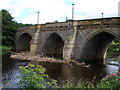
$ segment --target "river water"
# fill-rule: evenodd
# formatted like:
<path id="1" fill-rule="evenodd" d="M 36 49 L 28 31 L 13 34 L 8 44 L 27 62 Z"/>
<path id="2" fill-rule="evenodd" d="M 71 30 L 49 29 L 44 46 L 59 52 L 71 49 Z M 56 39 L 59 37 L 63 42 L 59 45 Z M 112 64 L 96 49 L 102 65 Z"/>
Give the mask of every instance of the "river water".
<path id="1" fill-rule="evenodd" d="M 120 62 L 116 61 L 115 62 L 115 58 L 110 58 L 106 60 L 107 64 L 106 67 L 89 66 L 83 67 L 83 66 L 68 64 L 64 64 L 58 63 L 60 64 L 52 63 L 40 63 L 43 67 L 47 69 L 46 73 L 48 74 L 50 78 L 58 80 L 60 82 L 68 80 L 72 81 L 76 81 L 80 79 L 87 80 L 92 80 L 94 79 L 96 81 L 100 80 L 101 78 L 107 74 L 114 72 L 118 72 L 119 69 L 120 71 L 120 65 L 119 67 L 120 63 L 119 65 Z M 2 76 L 3 88 L 16 88 L 15 84 L 20 81 L 19 80 L 17 77 L 19 74 L 20 76 L 20 71 L 19 66 L 25 66 L 30 62 L 28 61 L 13 60 L 9 58 L 9 55 L 3 55 L 2 60 Z"/>

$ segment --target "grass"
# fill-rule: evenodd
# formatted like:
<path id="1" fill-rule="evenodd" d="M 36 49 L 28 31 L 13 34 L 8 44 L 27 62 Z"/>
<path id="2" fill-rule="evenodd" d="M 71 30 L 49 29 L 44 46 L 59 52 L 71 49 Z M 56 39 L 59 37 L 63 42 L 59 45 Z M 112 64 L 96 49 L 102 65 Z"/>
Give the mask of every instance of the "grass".
<path id="1" fill-rule="evenodd" d="M 6 54 L 11 52 L 11 47 L 4 46 L 0 46 L 0 54 Z"/>

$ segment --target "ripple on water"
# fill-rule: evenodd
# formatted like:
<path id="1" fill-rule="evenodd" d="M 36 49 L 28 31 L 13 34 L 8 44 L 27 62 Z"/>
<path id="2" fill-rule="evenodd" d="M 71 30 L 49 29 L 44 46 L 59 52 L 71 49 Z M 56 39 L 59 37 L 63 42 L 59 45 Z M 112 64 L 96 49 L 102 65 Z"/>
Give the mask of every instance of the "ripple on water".
<path id="1" fill-rule="evenodd" d="M 92 77 L 93 77 L 93 73 L 97 74 L 98 77 L 98 73 L 104 72 L 105 71 L 100 68 L 102 67 L 98 68 L 87 67 L 83 67 L 79 68 L 81 67 L 76 65 L 73 66 L 72 64 L 68 65 L 67 64 L 65 65 L 66 64 L 63 65 L 59 63 L 59 64 L 46 63 L 42 63 L 42 66 L 44 66 L 48 68 L 50 70 L 48 71 L 47 69 L 48 74 L 50 74 L 50 76 L 54 78 L 56 77 L 59 78 L 57 77 L 62 76 L 62 78 L 73 77 L 73 76 L 78 77 L 87 77 L 87 78 L 91 76 Z M 20 79 L 16 78 L 19 74 L 20 75 L 19 65 L 20 66 L 24 66 L 28 64 L 28 62 L 22 61 L 17 61 L 17 62 L 14 60 L 13 59 L 14 63 L 13 62 L 11 63 L 5 62 L 4 67 L 3 65 L 4 70 L 3 77 L 3 81 L 5 81 L 4 87 L 8 87 L 8 88 L 12 87 L 13 89 L 15 82 L 16 84 L 19 80 Z M 117 72 L 119 70 L 119 66 L 111 65 L 107 65 L 106 69 L 107 73 Z M 112 59 L 108 61 L 110 62 L 109 63 L 115 64 L 119 64 L 117 62 Z M 8 59 L 4 59 L 8 61 L 10 60 Z"/>

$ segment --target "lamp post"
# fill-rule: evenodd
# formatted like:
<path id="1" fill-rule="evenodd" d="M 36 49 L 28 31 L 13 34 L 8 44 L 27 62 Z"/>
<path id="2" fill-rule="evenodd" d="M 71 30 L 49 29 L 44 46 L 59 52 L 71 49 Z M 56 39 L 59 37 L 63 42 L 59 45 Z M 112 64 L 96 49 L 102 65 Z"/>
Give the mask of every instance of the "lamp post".
<path id="1" fill-rule="evenodd" d="M 37 13 L 38 15 L 37 20 L 37 24 L 39 24 L 39 10 Z"/>
<path id="2" fill-rule="evenodd" d="M 37 13 L 37 19 L 36 30 L 39 31 L 39 10 Z"/>
<path id="3" fill-rule="evenodd" d="M 101 13 L 102 15 L 102 19 L 103 17 L 103 13 Z"/>
<path id="4" fill-rule="evenodd" d="M 72 5 L 72 20 L 74 20 L 74 2 Z"/>

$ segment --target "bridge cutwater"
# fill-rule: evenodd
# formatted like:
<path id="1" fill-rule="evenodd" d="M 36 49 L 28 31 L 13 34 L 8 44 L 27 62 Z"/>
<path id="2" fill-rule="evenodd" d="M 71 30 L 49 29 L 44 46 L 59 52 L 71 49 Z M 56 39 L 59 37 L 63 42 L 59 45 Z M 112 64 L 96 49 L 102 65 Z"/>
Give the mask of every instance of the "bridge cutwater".
<path id="1" fill-rule="evenodd" d="M 38 53 L 53 57 L 58 58 L 60 58 L 66 60 L 71 59 L 78 60 L 86 62 L 94 62 L 103 63 L 106 53 L 108 44 L 111 43 L 112 40 L 116 38 L 119 38 L 120 40 L 120 17 L 113 17 L 109 18 L 92 19 L 80 20 L 68 20 L 64 22 L 59 22 L 57 21 L 53 22 L 31 26 L 20 28 L 18 28 L 15 38 L 15 47 L 16 51 L 20 52 L 21 51 L 29 51 L 33 53 Z"/>

